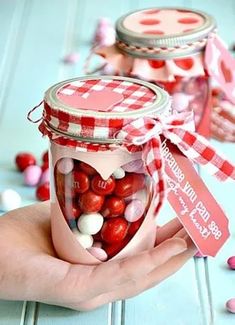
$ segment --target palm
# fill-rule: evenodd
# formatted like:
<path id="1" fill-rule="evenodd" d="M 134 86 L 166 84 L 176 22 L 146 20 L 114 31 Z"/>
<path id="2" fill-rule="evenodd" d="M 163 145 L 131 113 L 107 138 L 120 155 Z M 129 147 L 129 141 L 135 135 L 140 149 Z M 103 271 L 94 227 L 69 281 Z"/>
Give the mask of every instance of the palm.
<path id="1" fill-rule="evenodd" d="M 4 299 L 25 300 L 35 300 L 81 310 L 94 308 L 107 302 L 132 296 L 158 283 L 181 267 L 194 253 L 194 247 L 188 248 L 185 252 L 178 254 L 184 242 L 180 239 L 165 240 L 177 234 L 181 239 L 186 235 L 179 223 L 175 220 L 160 229 L 158 235 L 160 245 L 149 251 L 127 259 L 110 261 L 97 266 L 81 265 L 73 265 L 57 258 L 52 243 L 50 233 L 49 203 L 40 203 L 10 212 L 0 219 L 0 298 Z"/>

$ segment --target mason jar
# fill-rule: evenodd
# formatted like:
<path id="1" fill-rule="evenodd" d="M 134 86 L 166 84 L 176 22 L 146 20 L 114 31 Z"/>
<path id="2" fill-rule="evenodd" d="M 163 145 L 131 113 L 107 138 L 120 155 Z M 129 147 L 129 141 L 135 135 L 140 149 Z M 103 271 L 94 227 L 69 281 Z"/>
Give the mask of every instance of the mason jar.
<path id="1" fill-rule="evenodd" d="M 205 49 L 209 38 L 215 33 L 216 27 L 216 23 L 213 17 L 203 12 L 197 10 L 178 8 L 169 8 L 154 8 L 135 11 L 127 14 L 118 19 L 116 23 L 116 42 L 114 46 L 98 48 L 95 52 L 102 56 L 106 62 L 112 66 L 118 75 L 132 76 L 155 83 L 164 88 L 172 96 L 173 104 L 173 109 L 180 111 L 194 110 L 196 131 L 205 136 L 209 136 L 210 132 L 211 95 L 209 75 L 204 60 Z"/>
<path id="2" fill-rule="evenodd" d="M 143 145 L 129 143 L 117 136 L 124 126 L 133 121 L 140 118 L 170 115 L 170 101 L 167 92 L 153 84 L 135 79 L 123 77 L 103 76 L 99 77 L 89 76 L 63 81 L 53 86 L 46 91 L 44 101 L 43 119 L 39 127 L 40 131 L 50 139 L 51 201 L 51 224 L 53 243 L 59 257 L 73 263 L 95 264 L 113 258 L 126 257 L 154 246 L 156 234 L 156 216 L 153 203 L 158 197 L 153 188 L 153 179 L 147 174 L 143 158 Z"/>

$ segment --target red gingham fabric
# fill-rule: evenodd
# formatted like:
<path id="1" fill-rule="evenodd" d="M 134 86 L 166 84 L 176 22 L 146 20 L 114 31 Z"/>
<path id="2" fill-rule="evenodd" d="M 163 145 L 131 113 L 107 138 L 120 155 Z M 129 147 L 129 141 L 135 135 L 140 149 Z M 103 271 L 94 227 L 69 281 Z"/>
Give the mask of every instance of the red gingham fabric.
<path id="1" fill-rule="evenodd" d="M 124 98 L 121 102 L 113 106 L 111 112 L 107 112 L 107 117 L 102 118 L 97 116 L 97 111 L 91 116 L 86 117 L 81 115 L 65 112 L 63 110 L 53 107 L 45 101 L 44 106 L 43 118 L 45 122 L 60 131 L 72 134 L 80 137 L 101 138 L 109 138 L 126 124 L 130 122 L 131 119 L 119 118 L 114 114 L 129 111 L 136 111 L 152 104 L 156 99 L 156 93 L 147 87 L 137 83 L 130 82 L 125 80 L 105 79 L 92 80 L 79 80 L 67 84 L 57 92 L 57 96 L 61 103 L 69 105 L 71 107 L 76 108 L 76 101 L 77 97 L 86 98 L 96 92 L 107 90 L 122 94 Z"/>
<path id="2" fill-rule="evenodd" d="M 112 112 L 123 112 L 127 111 L 136 110 L 142 108 L 146 105 L 150 105 L 154 101 L 156 94 L 150 89 L 140 84 L 124 80 L 106 79 L 93 79 L 91 80 L 78 80 L 67 84 L 63 87 L 57 92 L 57 96 L 61 101 L 66 103 L 66 99 L 74 100 L 73 102 L 69 101 L 70 105 L 76 107 L 76 97 L 78 96 L 84 98 L 86 98 L 94 92 L 108 90 L 118 93 L 123 94 L 124 100 L 117 104 L 112 107 Z"/>
<path id="3" fill-rule="evenodd" d="M 131 143 L 135 145 L 144 145 L 143 152 L 143 159 L 147 173 L 151 176 L 155 184 L 155 193 L 159 195 L 158 203 L 156 205 L 156 213 L 159 211 L 164 199 L 166 191 L 164 165 L 164 160 L 161 154 L 161 140 L 160 135 L 162 135 L 176 145 L 182 153 L 192 161 L 199 164 L 207 167 L 209 172 L 221 181 L 229 179 L 235 180 L 235 166 L 218 154 L 205 138 L 192 131 L 193 113 L 180 113 L 162 119 L 159 117 L 155 119 L 149 118 L 141 118 L 134 121 L 124 127 L 118 134 L 118 138 L 128 143 Z"/>
<path id="4" fill-rule="evenodd" d="M 193 113 L 184 112 L 161 118 L 161 117 L 154 118 L 144 117 L 134 120 L 123 127 L 120 131 L 116 133 L 115 138 L 122 140 L 122 146 L 126 148 L 130 151 L 142 151 L 142 157 L 146 171 L 152 178 L 155 185 L 155 213 L 157 213 L 161 207 L 165 197 L 166 191 L 164 164 L 164 160 L 161 151 L 161 140 L 160 135 L 162 135 L 176 145 L 182 153 L 192 161 L 198 164 L 205 166 L 211 174 L 221 181 L 229 179 L 235 180 L 235 166 L 216 152 L 206 139 L 194 132 Z M 41 132 L 49 136 L 52 140 L 61 145 L 76 147 L 83 151 L 99 151 L 116 149 L 116 145 L 104 144 L 106 145 L 87 143 L 69 139 L 65 136 L 58 136 L 52 132 L 42 123 L 40 127 Z"/>

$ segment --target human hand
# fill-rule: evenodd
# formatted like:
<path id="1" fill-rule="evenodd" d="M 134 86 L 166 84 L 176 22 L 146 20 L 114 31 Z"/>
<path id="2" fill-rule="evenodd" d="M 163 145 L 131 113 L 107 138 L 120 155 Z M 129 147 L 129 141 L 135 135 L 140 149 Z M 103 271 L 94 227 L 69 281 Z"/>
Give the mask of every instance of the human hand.
<path id="1" fill-rule="evenodd" d="M 113 260 L 93 266 L 87 265 L 71 264 L 60 259 L 56 256 L 51 239 L 49 209 L 49 202 L 32 205 L 12 211 L 0 218 L 0 299 L 37 301 L 66 307 L 78 310 L 90 310 L 109 302 L 134 296 L 162 281 L 182 267 L 185 262 L 196 253 L 196 249 L 179 222 L 175 219 L 159 229 L 157 233 L 157 247 L 125 259 Z"/>

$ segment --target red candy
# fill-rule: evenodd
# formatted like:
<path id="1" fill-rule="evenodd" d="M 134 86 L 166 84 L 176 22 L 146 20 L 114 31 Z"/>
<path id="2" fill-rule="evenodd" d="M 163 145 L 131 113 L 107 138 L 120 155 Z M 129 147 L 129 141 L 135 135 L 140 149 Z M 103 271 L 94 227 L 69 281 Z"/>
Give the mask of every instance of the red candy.
<path id="1" fill-rule="evenodd" d="M 43 172 L 50 167 L 49 166 L 48 160 L 46 163 L 45 161 L 41 167 L 42 171 Z"/>
<path id="2" fill-rule="evenodd" d="M 88 176 L 82 171 L 75 171 L 73 174 L 73 181 L 72 186 L 75 192 L 78 193 L 82 193 L 86 192 L 89 188 L 90 182 Z"/>
<path id="3" fill-rule="evenodd" d="M 144 188 L 145 184 L 145 177 L 143 174 L 129 173 L 123 178 L 118 180 L 116 180 L 116 185 L 114 193 L 116 195 L 124 198 L 130 196 L 140 190 Z"/>
<path id="4" fill-rule="evenodd" d="M 94 168 L 83 162 L 74 160 L 74 170 L 68 174 L 61 174 L 58 169 L 55 169 L 55 180 L 57 197 L 66 220 L 70 226 L 72 222 L 76 222 L 83 213 L 94 213 L 99 212 L 106 219 L 101 229 L 98 233 L 93 235 L 93 240 L 100 243 L 110 259 L 124 248 L 139 229 L 145 217 L 141 217 L 138 221 L 130 223 L 124 218 L 124 214 L 126 207 L 126 203 L 124 198 L 128 197 L 137 192 L 145 187 L 145 175 L 139 173 L 127 172 L 124 178 L 116 179 L 112 176 L 105 180 L 100 176 Z M 41 197 L 40 200 L 45 199 Z"/>
<path id="5" fill-rule="evenodd" d="M 104 241 L 109 244 L 114 243 L 121 241 L 126 237 L 128 228 L 128 223 L 125 219 L 120 217 L 115 217 L 117 218 L 110 219 L 106 221 L 105 222 L 101 230 L 101 236 Z"/>
<path id="6" fill-rule="evenodd" d="M 93 191 L 97 194 L 102 195 L 107 195 L 112 193 L 115 187 L 115 181 L 113 177 L 109 177 L 107 180 L 103 180 L 103 178 L 99 175 L 94 176 L 94 177 L 91 182 L 91 187 Z"/>
<path id="7" fill-rule="evenodd" d="M 105 217 L 117 217 L 122 215 L 125 209 L 125 201 L 121 198 L 113 196 L 111 196 L 106 199 L 102 208 L 102 210 L 101 214 Z"/>
<path id="8" fill-rule="evenodd" d="M 128 230 L 128 236 L 129 234 L 132 238 L 134 236 L 140 227 L 144 219 L 144 217 L 141 217 L 141 218 L 134 222 L 130 223 Z"/>
<path id="9" fill-rule="evenodd" d="M 82 212 L 80 208 L 78 206 L 74 206 L 73 203 L 68 204 L 66 201 L 66 205 L 64 209 L 63 208 L 66 218 L 69 219 L 76 219 L 80 216 Z"/>
<path id="10" fill-rule="evenodd" d="M 50 187 L 49 182 L 47 182 L 39 186 L 38 187 L 36 191 L 36 196 L 39 201 L 44 201 L 49 200 L 50 196 Z"/>
<path id="11" fill-rule="evenodd" d="M 104 246 L 103 248 L 106 252 L 109 258 L 111 258 L 117 254 L 127 245 L 131 238 L 127 237 L 123 240 L 121 241 L 116 243 L 110 244 L 104 244 Z"/>
<path id="12" fill-rule="evenodd" d="M 101 211 L 100 210 L 104 201 L 104 196 L 100 195 L 97 194 L 90 190 L 88 190 L 88 191 L 80 195 L 79 202 L 81 210 L 86 213 L 95 212 Z"/>
<path id="13" fill-rule="evenodd" d="M 19 171 L 23 172 L 28 166 L 34 165 L 36 164 L 36 160 L 34 156 L 31 153 L 23 152 L 21 153 L 20 153 L 16 156 L 15 161 L 16 165 L 19 170 Z"/>
<path id="14" fill-rule="evenodd" d="M 43 163 L 48 163 L 49 158 L 48 157 L 48 151 L 45 151 L 42 156 L 42 159 Z"/>
<path id="15" fill-rule="evenodd" d="M 91 176 L 95 175 L 97 172 L 94 168 L 87 164 L 83 162 L 82 161 L 79 165 L 79 168 L 88 175 Z"/>

